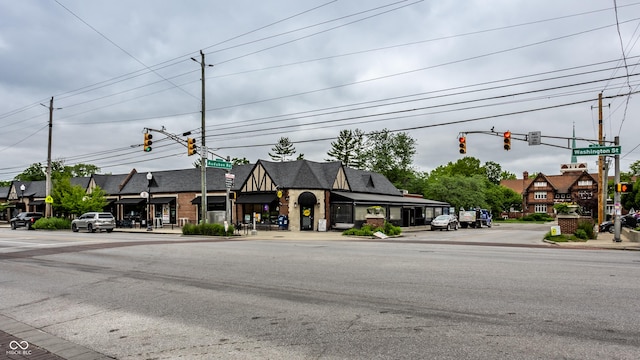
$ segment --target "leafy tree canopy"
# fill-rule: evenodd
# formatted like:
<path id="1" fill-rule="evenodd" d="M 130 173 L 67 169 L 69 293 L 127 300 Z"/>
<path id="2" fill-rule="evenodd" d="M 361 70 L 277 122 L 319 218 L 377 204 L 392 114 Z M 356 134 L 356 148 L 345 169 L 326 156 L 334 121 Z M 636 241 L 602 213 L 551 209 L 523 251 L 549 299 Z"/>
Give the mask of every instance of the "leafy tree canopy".
<path id="1" fill-rule="evenodd" d="M 100 168 L 91 164 L 82 164 L 82 163 L 71 166 L 65 166 L 63 160 L 59 160 L 51 162 L 51 175 L 52 179 L 75 177 L 87 177 L 100 171 Z M 33 163 L 26 169 L 15 177 L 14 180 L 23 181 L 37 181 L 46 180 L 46 167 L 41 163 Z"/>
<path id="2" fill-rule="evenodd" d="M 250 161 L 244 157 L 242 159 L 238 158 L 233 158 L 232 161 L 233 165 L 245 165 L 250 164 Z"/>
<path id="3" fill-rule="evenodd" d="M 54 182 L 51 195 L 54 201 L 53 206 L 54 210 L 66 215 L 80 215 L 86 212 L 93 211 L 102 211 L 107 204 L 106 193 L 101 188 L 97 187 L 88 195 L 84 188 L 78 185 L 72 185 L 69 178 L 60 178 Z"/>

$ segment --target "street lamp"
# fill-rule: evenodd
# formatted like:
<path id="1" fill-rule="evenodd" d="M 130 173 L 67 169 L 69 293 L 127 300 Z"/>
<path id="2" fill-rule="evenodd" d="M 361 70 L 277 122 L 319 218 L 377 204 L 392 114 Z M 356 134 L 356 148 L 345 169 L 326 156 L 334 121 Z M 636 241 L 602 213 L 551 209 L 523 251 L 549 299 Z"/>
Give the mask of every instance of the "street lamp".
<path id="1" fill-rule="evenodd" d="M 150 187 L 151 189 L 151 181 L 152 183 L 153 176 L 149 171 L 146 175 L 146 177 L 148 181 L 148 185 L 147 206 L 147 231 L 151 231 L 153 230 L 152 226 L 150 222 L 150 208 L 151 192 Z"/>
<path id="2" fill-rule="evenodd" d="M 27 210 L 24 207 L 24 191 L 26 190 L 26 186 L 23 184 L 22 183 L 20 187 L 21 193 L 21 202 L 23 205 L 23 210 Z"/>

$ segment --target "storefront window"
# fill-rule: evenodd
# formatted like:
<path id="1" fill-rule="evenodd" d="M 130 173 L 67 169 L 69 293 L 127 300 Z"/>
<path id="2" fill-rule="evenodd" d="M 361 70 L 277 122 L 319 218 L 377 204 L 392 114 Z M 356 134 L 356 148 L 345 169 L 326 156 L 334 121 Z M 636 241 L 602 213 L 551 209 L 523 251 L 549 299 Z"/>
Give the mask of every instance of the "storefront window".
<path id="1" fill-rule="evenodd" d="M 332 223 L 353 223 L 353 204 L 333 204 L 331 212 L 333 217 Z"/>

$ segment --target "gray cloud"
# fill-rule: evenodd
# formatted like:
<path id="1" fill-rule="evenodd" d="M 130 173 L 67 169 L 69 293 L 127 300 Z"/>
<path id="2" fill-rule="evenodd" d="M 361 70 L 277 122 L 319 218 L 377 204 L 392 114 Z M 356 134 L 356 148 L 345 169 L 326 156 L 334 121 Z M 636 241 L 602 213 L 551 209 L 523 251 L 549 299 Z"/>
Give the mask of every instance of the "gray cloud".
<path id="1" fill-rule="evenodd" d="M 629 74 L 637 74 L 640 3 L 618 0 L 619 38 L 613 3 L 598 1 L 476 1 L 402 2 L 389 6 L 392 1 L 274 2 L 237 1 L 226 4 L 207 1 L 123 1 L 97 2 L 62 0 L 58 2 L 0 0 L 0 61 L 3 65 L 0 88 L 0 179 L 10 179 L 35 162 L 46 162 L 48 110 L 44 106 L 55 95 L 54 129 L 53 159 L 96 164 L 105 172 L 148 171 L 191 167 L 194 160 L 183 147 L 155 133 L 154 151 L 145 154 L 139 146 L 144 128 L 165 129 L 176 134 L 200 128 L 200 66 L 189 59 L 204 49 L 207 62 L 216 66 L 206 69 L 207 143 L 219 155 L 251 159 L 268 159 L 269 145 L 287 135 L 306 159 L 323 162 L 332 140 L 344 128 L 407 130 L 417 141 L 416 168 L 425 172 L 458 159 L 457 136 L 462 132 L 497 130 L 524 134 L 536 130 L 547 136 L 570 137 L 575 125 L 577 138 L 598 138 L 596 101 L 592 101 L 601 90 L 606 97 L 637 91 L 637 77 L 596 82 L 624 75 L 620 37 L 625 48 Z M 547 146 L 530 146 L 514 139 L 512 151 L 503 151 L 500 137 L 469 133 L 467 156 L 500 163 L 503 169 L 520 175 L 524 171 L 557 174 L 561 163 L 570 162 L 570 150 Z M 625 97 L 605 99 L 604 128 L 607 141 L 619 135 L 623 150 L 622 171 L 637 159 L 638 104 L 633 95 L 627 105 Z M 594 172 L 596 157 L 581 157 Z M 361 109 L 324 115 L 319 114 L 349 108 Z M 567 140 L 544 140 L 557 145 L 567 145 Z M 406 111 L 401 114 L 366 117 L 395 111 Z"/>

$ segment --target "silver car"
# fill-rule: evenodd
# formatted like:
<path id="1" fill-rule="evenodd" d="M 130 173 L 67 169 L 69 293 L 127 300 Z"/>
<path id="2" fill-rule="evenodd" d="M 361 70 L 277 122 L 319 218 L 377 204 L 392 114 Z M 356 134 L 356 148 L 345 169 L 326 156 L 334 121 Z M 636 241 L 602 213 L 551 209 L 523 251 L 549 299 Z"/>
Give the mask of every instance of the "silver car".
<path id="1" fill-rule="evenodd" d="M 454 215 L 440 215 L 431 221 L 431 230 L 433 231 L 437 229 L 444 230 L 444 229 L 449 230 L 458 230 L 459 226 L 459 223 L 457 219 Z"/>
<path id="2" fill-rule="evenodd" d="M 100 231 L 105 230 L 108 232 L 112 232 L 115 227 L 115 220 L 114 216 L 110 213 L 106 212 L 90 212 L 84 214 L 77 218 L 72 221 L 71 226 L 73 232 L 77 232 L 81 229 L 85 229 L 89 232 L 94 232 L 98 230 Z"/>

